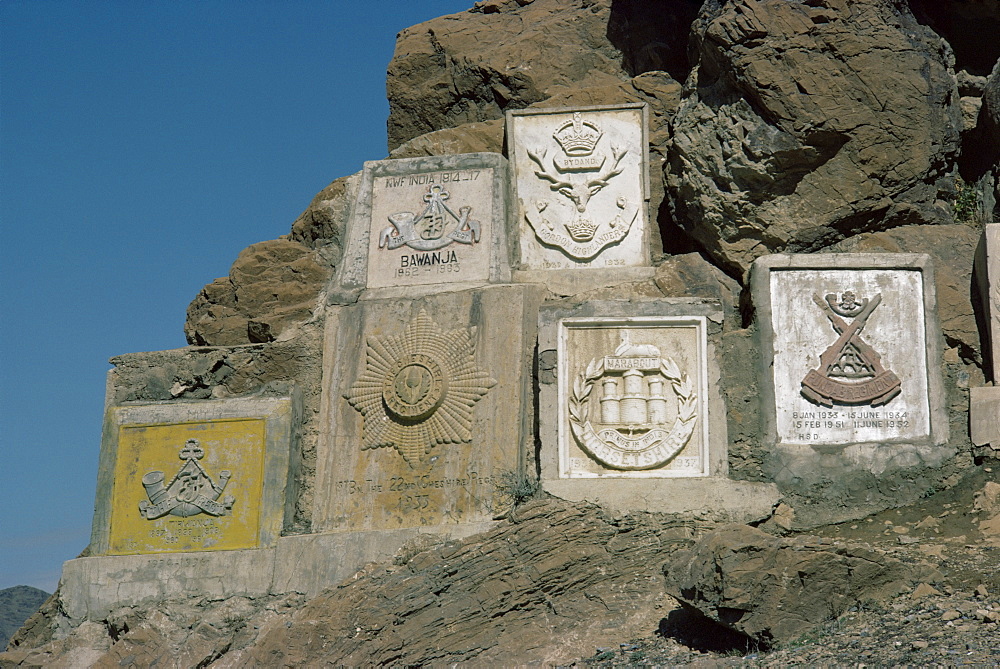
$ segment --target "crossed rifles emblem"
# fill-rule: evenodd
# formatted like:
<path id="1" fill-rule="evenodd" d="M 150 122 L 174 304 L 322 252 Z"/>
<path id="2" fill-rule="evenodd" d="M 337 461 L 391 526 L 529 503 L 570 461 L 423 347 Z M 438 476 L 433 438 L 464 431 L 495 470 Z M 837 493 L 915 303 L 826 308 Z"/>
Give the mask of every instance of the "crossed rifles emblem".
<path id="1" fill-rule="evenodd" d="M 868 404 L 872 406 L 885 405 L 900 393 L 900 379 L 891 371 L 882 366 L 880 355 L 859 336 L 871 315 L 881 302 L 881 293 L 871 299 L 865 298 L 859 302 L 853 292 L 846 291 L 838 302 L 836 294 L 827 294 L 824 300 L 814 293 L 813 300 L 824 312 L 839 336 L 820 356 L 820 364 L 817 369 L 810 370 L 801 382 L 803 396 L 813 402 L 823 406 Z M 849 324 L 841 317 L 854 318 Z"/>

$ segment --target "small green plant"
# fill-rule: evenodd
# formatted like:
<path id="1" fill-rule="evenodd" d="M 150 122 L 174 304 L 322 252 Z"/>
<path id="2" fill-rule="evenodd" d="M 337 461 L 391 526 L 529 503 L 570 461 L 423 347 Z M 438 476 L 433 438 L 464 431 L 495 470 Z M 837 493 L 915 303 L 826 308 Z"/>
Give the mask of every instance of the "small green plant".
<path id="1" fill-rule="evenodd" d="M 608 650 L 604 650 L 594 657 L 594 660 L 598 662 L 608 661 L 614 659 L 616 656 L 615 652 Z"/>
<path id="2" fill-rule="evenodd" d="M 638 650 L 631 653 L 629 657 L 629 661 L 636 663 L 643 661 L 645 658 L 645 652 L 642 650 Z"/>
<path id="3" fill-rule="evenodd" d="M 956 221 L 965 224 L 975 224 L 980 217 L 978 201 L 978 194 L 974 184 L 967 183 L 959 176 L 956 181 L 957 196 L 952 204 Z"/>
<path id="4" fill-rule="evenodd" d="M 505 470 L 500 473 L 497 478 L 496 488 L 502 499 L 513 507 L 519 506 L 535 496 L 541 487 L 537 479 L 518 470 Z"/>

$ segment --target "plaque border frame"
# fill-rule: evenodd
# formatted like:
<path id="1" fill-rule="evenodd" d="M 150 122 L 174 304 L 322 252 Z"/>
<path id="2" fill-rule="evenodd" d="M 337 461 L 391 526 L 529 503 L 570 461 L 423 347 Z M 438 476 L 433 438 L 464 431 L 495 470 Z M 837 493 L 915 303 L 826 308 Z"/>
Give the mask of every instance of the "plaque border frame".
<path id="1" fill-rule="evenodd" d="M 648 210 L 650 197 L 649 142 L 649 105 L 644 102 L 581 106 L 530 108 L 506 111 L 504 121 L 504 129 L 509 160 L 511 189 L 514 204 L 510 209 L 514 212 L 511 231 L 511 247 L 515 261 L 515 266 L 519 272 L 565 272 L 567 269 L 548 269 L 535 267 L 529 268 L 524 266 L 522 260 L 520 227 L 524 213 L 517 190 L 518 175 L 516 162 L 514 158 L 518 147 L 517 135 L 514 130 L 515 118 L 527 116 L 560 115 L 576 112 L 638 110 L 641 118 L 641 137 L 642 155 L 640 168 L 642 176 L 640 186 L 642 197 L 641 211 L 645 224 L 642 235 L 642 250 L 643 256 L 641 264 L 621 267 L 587 266 L 571 268 L 571 271 L 611 271 L 625 269 L 645 268 L 650 266 L 650 214 Z M 599 258 L 603 250 L 596 255 L 591 260 Z"/>
<path id="2" fill-rule="evenodd" d="M 113 489 L 120 427 L 130 425 L 163 425 L 251 418 L 265 420 L 265 441 L 263 457 L 263 482 L 260 503 L 257 549 L 275 546 L 283 528 L 290 524 L 294 512 L 296 471 L 291 457 L 295 438 L 293 425 L 298 424 L 298 401 L 288 396 L 272 398 L 238 398 L 219 400 L 129 403 L 108 407 L 104 420 L 90 548 L 94 556 L 109 556 Z M 177 554 L 172 552 L 150 552 L 137 555 Z M 222 551 L 203 550 L 198 553 Z M 227 550 L 255 550 L 251 549 L 222 549 Z"/>
<path id="3" fill-rule="evenodd" d="M 512 232 L 514 208 L 508 205 L 514 197 L 513 171 L 505 157 L 499 153 L 480 152 L 474 153 L 365 161 L 356 194 L 346 218 L 344 247 L 341 261 L 331 280 L 328 296 L 328 304 L 351 304 L 363 293 L 373 298 L 411 297 L 415 295 L 447 291 L 496 283 L 510 283 L 512 264 L 511 250 L 516 243 L 516 230 Z M 480 243 L 490 245 L 489 253 L 490 265 L 487 279 L 431 283 L 400 286 L 368 288 L 369 249 L 372 225 L 373 189 L 377 178 L 442 171 L 471 169 L 493 169 L 493 218 L 490 222 L 491 231 L 489 239 L 482 239 Z"/>
<path id="4" fill-rule="evenodd" d="M 948 413 L 944 403 L 945 394 L 941 370 L 943 350 L 943 335 L 938 324 L 936 305 L 936 288 L 933 275 L 933 262 L 928 254 L 886 253 L 821 253 L 817 254 L 773 254 L 756 258 L 750 269 L 750 287 L 757 314 L 759 349 L 761 353 L 759 375 L 761 379 L 761 418 L 763 442 L 775 446 L 837 451 L 855 444 L 872 442 L 846 442 L 834 445 L 781 440 L 777 430 L 777 410 L 775 393 L 773 307 L 770 289 L 771 273 L 777 271 L 812 270 L 898 270 L 919 272 L 923 296 L 925 355 L 924 361 L 927 377 L 929 436 L 917 439 L 909 438 L 873 442 L 878 444 L 907 444 L 944 445 L 949 439 Z"/>

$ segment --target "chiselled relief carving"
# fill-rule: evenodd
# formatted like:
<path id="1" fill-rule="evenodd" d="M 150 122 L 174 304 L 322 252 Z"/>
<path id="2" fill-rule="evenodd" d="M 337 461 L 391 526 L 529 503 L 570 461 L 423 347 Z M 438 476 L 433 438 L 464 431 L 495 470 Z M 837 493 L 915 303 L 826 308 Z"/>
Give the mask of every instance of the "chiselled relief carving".
<path id="1" fill-rule="evenodd" d="M 547 184 L 554 198 L 539 198 L 525 205 L 526 219 L 540 242 L 559 248 L 576 260 L 588 260 L 600 253 L 603 249 L 624 239 L 638 215 L 640 202 L 630 202 L 623 189 L 616 191 L 613 179 L 622 173 L 628 149 L 605 140 L 604 132 L 596 122 L 584 119 L 580 112 L 574 112 L 572 119 L 560 124 L 552 134 L 553 141 L 550 146 L 527 147 L 527 156 L 532 162 L 535 176 Z M 615 216 L 599 218 L 590 206 L 591 200 L 603 191 L 614 200 Z"/>
<path id="2" fill-rule="evenodd" d="M 497 382 L 476 366 L 474 340 L 476 328 L 443 331 L 422 309 L 399 336 L 370 336 L 367 341 L 365 369 L 344 397 L 363 417 L 362 449 L 393 447 L 411 467 L 425 461 L 437 445 L 466 443 L 472 440 L 473 407 Z"/>
<path id="3" fill-rule="evenodd" d="M 468 206 L 459 207 L 457 214 L 447 203 L 450 194 L 441 185 L 431 185 L 422 199 L 427 204 L 420 214 L 416 215 L 408 211 L 393 213 L 387 217 L 391 225 L 379 231 L 378 248 L 396 249 L 404 245 L 419 251 L 430 251 L 440 249 L 454 242 L 471 245 L 479 242 L 481 235 L 481 224 L 470 217 L 472 208 Z"/>
<path id="4" fill-rule="evenodd" d="M 139 502 L 141 515 L 149 521 L 168 515 L 187 517 L 203 513 L 213 516 L 229 515 L 235 500 L 233 496 L 228 495 L 223 498 L 222 494 L 231 477 L 231 472 L 226 470 L 219 472 L 219 484 L 215 483 L 198 461 L 204 457 L 204 451 L 197 439 L 189 439 L 180 450 L 179 456 L 185 463 L 169 483 L 165 484 L 165 477 L 163 471 L 150 471 L 141 478 L 149 500 Z"/>
<path id="5" fill-rule="evenodd" d="M 677 456 L 691 438 L 697 419 L 697 396 L 687 374 L 683 373 L 672 359 L 662 357 L 658 346 L 631 343 L 629 329 L 621 329 L 621 345 L 611 355 L 593 359 L 575 379 L 569 399 L 569 420 L 571 431 L 576 441 L 584 451 L 609 468 L 623 470 L 643 470 L 661 467 Z M 591 411 L 595 403 L 590 396 L 599 387 L 598 411 Z M 669 399 L 664 391 L 668 385 L 673 394 Z"/>
<path id="6" fill-rule="evenodd" d="M 838 337 L 820 356 L 820 367 L 809 371 L 802 381 L 802 395 L 816 404 L 831 407 L 835 404 L 880 406 L 888 403 L 901 392 L 901 382 L 894 372 L 883 367 L 880 355 L 859 336 L 872 314 L 882 301 L 881 292 L 870 298 L 859 299 L 852 291 L 846 291 L 838 298 L 836 294 L 827 294 L 823 300 L 816 293 L 812 296 L 814 303 L 825 313 Z M 849 324 L 844 318 L 853 319 Z"/>

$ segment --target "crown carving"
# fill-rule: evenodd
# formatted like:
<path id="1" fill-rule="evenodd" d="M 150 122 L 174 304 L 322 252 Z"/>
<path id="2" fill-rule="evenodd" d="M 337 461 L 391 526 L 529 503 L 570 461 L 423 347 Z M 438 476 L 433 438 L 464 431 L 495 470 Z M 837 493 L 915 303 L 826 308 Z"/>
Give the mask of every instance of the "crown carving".
<path id="1" fill-rule="evenodd" d="M 603 133 L 599 126 L 590 121 L 583 121 L 580 112 L 575 112 L 572 119 L 561 124 L 553 134 L 553 138 L 560 144 L 566 154 L 572 156 L 586 156 L 591 154 L 594 150 Z"/>
<path id="2" fill-rule="evenodd" d="M 593 238 L 598 226 L 589 219 L 581 218 L 576 218 L 570 223 L 564 224 L 572 239 L 578 242 L 588 242 Z"/>

